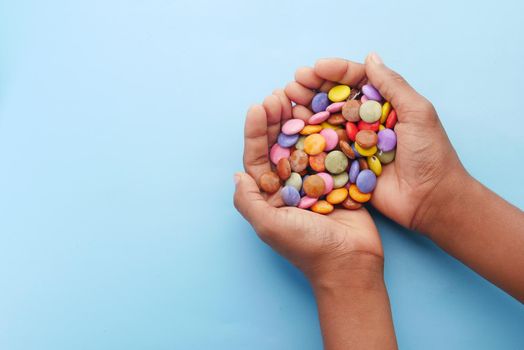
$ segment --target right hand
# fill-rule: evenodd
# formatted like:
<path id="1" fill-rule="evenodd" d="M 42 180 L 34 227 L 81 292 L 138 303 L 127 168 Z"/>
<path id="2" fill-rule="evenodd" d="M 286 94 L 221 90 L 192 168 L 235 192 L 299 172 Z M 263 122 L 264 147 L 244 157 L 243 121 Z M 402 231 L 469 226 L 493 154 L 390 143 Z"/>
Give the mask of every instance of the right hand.
<path id="1" fill-rule="evenodd" d="M 463 183 L 469 176 L 462 165 L 445 132 L 431 103 L 412 88 L 401 76 L 384 65 L 376 54 L 370 54 L 363 65 L 342 59 L 320 59 L 313 68 L 302 68 L 297 71 L 296 82 L 289 84 L 286 89 L 287 96 L 298 104 L 308 105 L 314 94 L 311 90 L 324 89 L 334 85 L 330 82 L 347 84 L 349 80 L 362 82 L 366 79 L 379 90 L 383 97 L 392 104 L 398 115 L 398 121 L 394 129 L 397 135 L 397 147 L 395 161 L 390 165 L 384 167 L 373 195 L 371 204 L 384 214 L 405 227 L 422 231 L 435 220 L 441 207 L 446 205 L 441 193 L 446 193 L 450 196 L 456 195 L 457 183 Z M 303 110 L 298 107 L 295 112 L 299 113 Z"/>

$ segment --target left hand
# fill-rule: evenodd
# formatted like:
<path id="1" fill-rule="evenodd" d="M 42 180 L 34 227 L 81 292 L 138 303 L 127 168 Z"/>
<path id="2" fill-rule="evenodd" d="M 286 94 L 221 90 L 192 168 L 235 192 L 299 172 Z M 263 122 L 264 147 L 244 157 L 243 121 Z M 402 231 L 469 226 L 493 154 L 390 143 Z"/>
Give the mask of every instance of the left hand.
<path id="1" fill-rule="evenodd" d="M 237 209 L 252 225 L 260 238 L 302 270 L 314 286 L 319 285 L 347 283 L 349 271 L 358 270 L 358 274 L 350 273 L 354 276 L 363 276 L 362 271 L 367 271 L 382 278 L 383 258 L 383 251 L 379 235 L 372 219 L 367 211 L 363 208 L 353 211 L 342 209 L 337 209 L 329 215 L 322 215 L 307 210 L 291 207 L 282 207 L 282 202 L 277 194 L 269 197 L 260 192 L 256 182 L 262 174 L 270 170 L 268 150 L 276 141 L 282 123 L 291 117 L 291 103 L 282 90 L 276 90 L 274 94 L 266 98 L 263 105 L 253 105 L 248 112 L 245 125 L 244 166 L 247 173 L 235 173 L 236 191 L 234 197 L 234 202 Z"/>

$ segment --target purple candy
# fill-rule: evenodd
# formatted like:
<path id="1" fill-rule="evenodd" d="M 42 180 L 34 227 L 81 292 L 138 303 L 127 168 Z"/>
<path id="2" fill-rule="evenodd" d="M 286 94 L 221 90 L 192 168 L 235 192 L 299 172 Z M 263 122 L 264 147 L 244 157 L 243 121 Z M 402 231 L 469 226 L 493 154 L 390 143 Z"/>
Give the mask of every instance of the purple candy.
<path id="1" fill-rule="evenodd" d="M 382 100 L 382 96 L 380 94 L 377 89 L 370 84 L 365 84 L 361 89 L 365 96 L 370 100 L 380 101 Z"/>
<path id="2" fill-rule="evenodd" d="M 284 202 L 287 206 L 290 206 L 297 207 L 301 199 L 299 192 L 292 186 L 286 186 L 281 189 L 281 195 Z"/>
<path id="3" fill-rule="evenodd" d="M 355 154 L 355 158 L 361 158 L 362 156 L 356 149 L 355 145 L 354 147 L 354 142 L 351 146 L 351 147 Z"/>
<path id="4" fill-rule="evenodd" d="M 349 179 L 350 183 L 355 183 L 358 175 L 360 171 L 360 166 L 358 160 L 354 160 L 351 164 L 349 171 Z"/>
<path id="5" fill-rule="evenodd" d="M 316 113 L 323 111 L 327 110 L 326 109 L 331 103 L 328 98 L 328 94 L 323 92 L 319 93 L 317 93 L 313 98 L 311 104 L 313 112 Z"/>
<path id="6" fill-rule="evenodd" d="M 356 181 L 356 185 L 360 192 L 365 193 L 369 193 L 373 191 L 376 185 L 377 181 L 376 175 L 370 170 L 368 169 L 363 169 L 358 175 Z"/>
<path id="7" fill-rule="evenodd" d="M 283 133 L 280 133 L 277 139 L 278 144 L 283 147 L 286 148 L 288 148 L 294 145 L 295 145 L 298 140 L 299 136 L 299 134 L 291 135 L 287 135 Z"/>
<path id="8" fill-rule="evenodd" d="M 397 141 L 396 134 L 393 130 L 389 129 L 384 129 L 378 133 L 378 140 L 377 147 L 384 152 L 388 152 L 394 149 L 396 146 Z"/>

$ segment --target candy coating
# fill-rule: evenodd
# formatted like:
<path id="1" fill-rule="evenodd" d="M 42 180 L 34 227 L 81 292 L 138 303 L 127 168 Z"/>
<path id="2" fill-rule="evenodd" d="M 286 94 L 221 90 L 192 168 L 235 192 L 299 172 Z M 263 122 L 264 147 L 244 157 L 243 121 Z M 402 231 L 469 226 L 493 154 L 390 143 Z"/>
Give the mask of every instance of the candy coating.
<path id="1" fill-rule="evenodd" d="M 313 204 L 313 206 L 311 208 L 312 211 L 321 214 L 327 214 L 331 213 L 334 209 L 334 206 L 325 200 L 320 200 Z"/>
<path id="2" fill-rule="evenodd" d="M 286 134 L 287 135 L 292 135 L 297 134 L 304 128 L 305 124 L 304 120 L 298 119 L 290 119 L 283 124 L 281 129 L 282 133 Z"/>
<path id="3" fill-rule="evenodd" d="M 300 203 L 301 199 L 299 192 L 292 186 L 284 186 L 281 190 L 281 196 L 284 202 L 287 206 L 291 206 L 296 207 Z"/>
<path id="4" fill-rule="evenodd" d="M 380 120 L 380 118 L 382 114 L 382 107 L 380 103 L 376 101 L 372 100 L 371 100 L 364 102 L 360 107 L 359 112 L 360 118 L 364 121 L 368 123 L 373 123 Z"/>

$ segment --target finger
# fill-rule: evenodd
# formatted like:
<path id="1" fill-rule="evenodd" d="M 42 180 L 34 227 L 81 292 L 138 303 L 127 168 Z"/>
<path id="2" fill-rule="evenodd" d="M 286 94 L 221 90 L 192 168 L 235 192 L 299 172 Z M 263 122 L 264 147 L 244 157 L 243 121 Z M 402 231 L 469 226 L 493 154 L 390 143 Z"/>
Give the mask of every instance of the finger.
<path id="1" fill-rule="evenodd" d="M 339 84 L 336 83 L 331 81 L 325 81 L 322 85 L 319 90 L 323 92 L 327 92 L 333 87 Z"/>
<path id="2" fill-rule="evenodd" d="M 244 168 L 251 176 L 257 180 L 264 173 L 271 170 L 268 155 L 267 115 L 262 105 L 253 105 L 248 111 L 245 123 L 244 136 Z"/>
<path id="3" fill-rule="evenodd" d="M 291 102 L 287 96 L 285 94 L 283 89 L 277 89 L 273 91 L 273 95 L 277 96 L 279 99 L 281 103 L 282 113 L 281 117 L 281 121 L 289 120 L 292 116 L 292 107 Z"/>
<path id="4" fill-rule="evenodd" d="M 234 197 L 234 204 L 236 208 L 242 215 L 253 226 L 257 232 L 264 231 L 268 223 L 275 214 L 276 208 L 270 206 L 262 196 L 255 180 L 247 174 L 243 173 L 235 173 L 235 179 L 236 187 Z"/>
<path id="5" fill-rule="evenodd" d="M 402 76 L 387 67 L 376 53 L 372 53 L 366 57 L 365 66 L 367 76 L 372 85 L 377 88 L 383 97 L 390 102 L 397 112 L 399 121 L 402 121 L 417 113 L 409 113 L 417 110 L 421 110 L 428 107 L 429 102 L 415 91 L 406 81 Z"/>
<path id="6" fill-rule="evenodd" d="M 313 114 L 313 112 L 308 108 L 304 106 L 300 105 L 295 105 L 292 110 L 293 116 L 293 118 L 298 119 L 300 119 L 306 122 Z"/>
<path id="7" fill-rule="evenodd" d="M 295 80 L 300 84 L 305 87 L 310 89 L 317 90 L 322 86 L 325 81 L 317 75 L 312 67 L 302 67 L 297 69 L 295 73 Z"/>
<path id="8" fill-rule="evenodd" d="M 265 110 L 267 118 L 267 139 L 268 147 L 270 147 L 276 142 L 278 135 L 280 131 L 281 123 L 281 119 L 282 109 L 280 99 L 274 95 L 270 95 L 265 98 L 263 102 L 263 106 Z"/>
<path id="9" fill-rule="evenodd" d="M 363 64 L 358 63 L 338 58 L 330 58 L 326 59 L 321 59 L 316 62 L 314 69 L 316 74 L 321 78 L 327 80 L 332 81 L 351 86 L 358 86 L 361 81 L 365 78 L 365 68 Z"/>
<path id="10" fill-rule="evenodd" d="M 289 99 L 299 105 L 308 106 L 316 93 L 306 87 L 294 81 L 290 83 L 285 87 L 285 92 Z"/>

